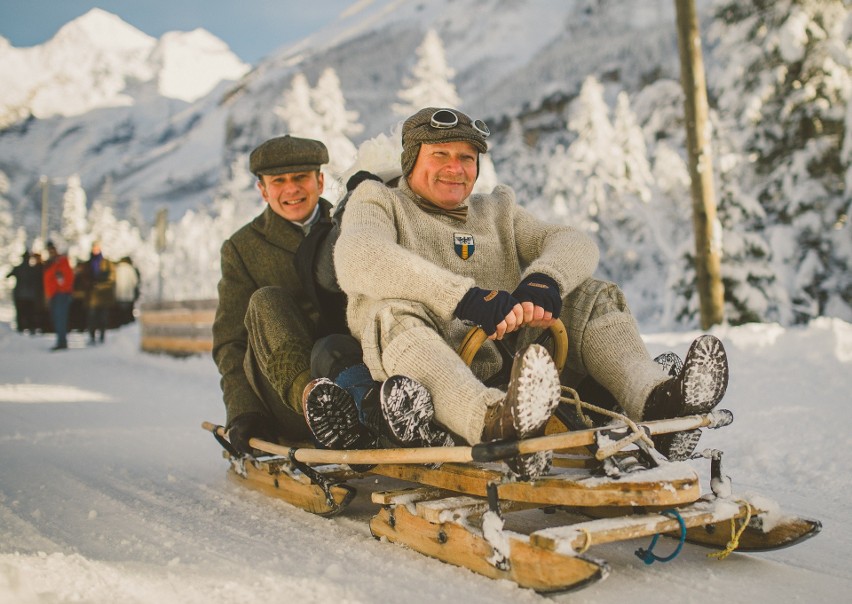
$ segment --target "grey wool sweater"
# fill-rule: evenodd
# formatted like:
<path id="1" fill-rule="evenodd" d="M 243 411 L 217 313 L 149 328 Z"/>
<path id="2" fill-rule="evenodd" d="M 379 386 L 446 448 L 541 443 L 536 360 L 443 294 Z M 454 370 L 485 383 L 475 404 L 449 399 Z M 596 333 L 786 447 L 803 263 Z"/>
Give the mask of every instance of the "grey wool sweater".
<path id="1" fill-rule="evenodd" d="M 545 273 L 558 283 L 563 297 L 592 275 L 600 256 L 597 247 L 588 236 L 569 226 L 550 224 L 537 219 L 517 204 L 512 188 L 497 185 L 491 194 L 473 194 L 465 201 L 469 209 L 466 221 L 424 212 L 413 201 L 415 197 L 404 178 L 395 190 L 373 181 L 361 183 L 349 200 L 334 255 L 339 284 L 349 297 L 347 316 L 351 332 L 362 341 L 366 361 L 376 379 L 384 379 L 395 370 L 407 369 L 431 389 L 438 419 L 446 424 L 463 420 L 448 418 L 447 414 L 475 415 L 465 426 L 447 426 L 473 441 L 486 407 L 503 394 L 478 392 L 477 409 L 454 408 L 442 414 L 440 407 L 446 407 L 441 392 L 451 393 L 454 386 L 438 387 L 433 377 L 407 363 L 396 363 L 394 354 L 404 354 L 401 347 L 394 348 L 392 343 L 405 329 L 384 324 L 377 318 L 392 304 L 398 325 L 402 315 L 412 314 L 454 348 L 470 328 L 452 315 L 458 303 L 471 286 L 512 291 L 527 274 Z"/>
<path id="2" fill-rule="evenodd" d="M 453 311 L 471 286 L 512 291 L 526 275 L 537 272 L 546 274 L 558 282 L 563 298 L 595 271 L 599 257 L 598 249 L 590 238 L 573 227 L 547 223 L 535 218 L 516 203 L 514 191 L 506 186 L 497 186 L 489 195 L 473 194 L 467 200 L 469 211 L 467 221 L 461 222 L 446 216 L 425 213 L 411 200 L 415 195 L 403 179 L 400 188 L 392 189 L 373 181 L 362 183 L 349 200 L 335 251 L 335 265 L 341 287 L 349 295 L 348 316 L 350 327 L 357 335 L 369 320 L 370 308 L 376 300 L 392 298 L 408 299 L 423 304 L 444 323 L 454 322 Z M 473 251 L 466 260 L 456 253 L 454 241 L 457 234 L 472 237 Z"/>

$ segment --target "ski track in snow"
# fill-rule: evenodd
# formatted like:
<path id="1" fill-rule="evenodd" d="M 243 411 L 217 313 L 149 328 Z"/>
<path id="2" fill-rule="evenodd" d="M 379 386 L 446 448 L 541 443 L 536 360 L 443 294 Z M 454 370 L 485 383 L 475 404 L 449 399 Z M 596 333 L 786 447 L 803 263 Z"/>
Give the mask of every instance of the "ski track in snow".
<path id="1" fill-rule="evenodd" d="M 848 504 L 852 490 L 852 462 L 842 452 L 850 442 L 848 393 L 852 384 L 852 325 L 822 319 L 806 329 L 784 329 L 769 325 L 714 329 L 725 345 L 731 362 L 731 383 L 721 406 L 734 410 L 734 425 L 703 435 L 699 448 L 722 448 L 725 473 L 732 476 L 734 494 L 759 494 L 779 502 L 784 511 L 822 519 L 824 527 L 820 536 L 792 548 L 761 554 L 735 554 L 721 562 L 705 558 L 709 550 L 687 545 L 673 563 L 646 566 L 632 552 L 649 544 L 647 539 L 595 547 L 591 553 L 608 561 L 613 572 L 605 581 L 576 593 L 544 597 L 502 581 L 493 581 L 371 537 L 367 521 L 374 509 L 366 494 L 360 495 L 344 515 L 325 520 L 244 488 L 228 478 L 218 443 L 200 428 L 201 420 L 222 421 L 224 414 L 215 366 L 209 357 L 176 359 L 139 353 L 137 325 L 108 333 L 106 345 L 89 349 L 82 334 L 71 334 L 71 351 L 49 354 L 52 336 L 22 336 L 0 321 L 0 559 L 0 604 L 74 602 L 235 603 L 280 600 L 298 602 L 378 602 L 396 598 L 416 602 L 608 602 L 629 600 L 664 602 L 792 602 L 835 601 L 852 587 L 848 558 L 852 551 Z M 652 355 L 671 349 L 682 356 L 697 332 L 651 334 L 646 339 Z M 694 461 L 706 486 L 709 461 Z M 359 481 L 359 493 L 379 486 L 373 478 Z M 661 540 L 657 547 L 664 554 L 674 548 L 674 541 Z"/>

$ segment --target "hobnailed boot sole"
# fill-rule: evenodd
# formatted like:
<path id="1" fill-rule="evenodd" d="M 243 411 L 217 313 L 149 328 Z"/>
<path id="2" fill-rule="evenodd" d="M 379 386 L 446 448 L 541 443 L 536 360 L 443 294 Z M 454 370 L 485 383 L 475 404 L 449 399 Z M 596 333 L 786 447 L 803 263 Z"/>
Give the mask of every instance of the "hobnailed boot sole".
<path id="1" fill-rule="evenodd" d="M 714 336 L 705 335 L 697 338 L 692 344 L 683 363 L 674 353 L 659 356 L 654 360 L 662 365 L 672 377 L 683 376 L 680 382 L 682 399 L 684 401 L 682 415 L 702 414 L 713 410 L 722 399 L 726 390 L 729 376 L 726 352 L 720 340 Z M 697 446 L 701 436 L 701 430 L 692 430 L 662 435 L 654 437 L 655 447 L 670 460 L 678 461 L 689 459 Z"/>
<path id="2" fill-rule="evenodd" d="M 434 425 L 434 408 L 431 396 L 427 389 L 417 381 L 406 376 L 394 375 L 383 382 L 380 394 L 380 404 L 385 423 L 392 439 L 402 446 L 451 446 L 455 443 L 449 433 Z"/>
<path id="3" fill-rule="evenodd" d="M 561 386 L 558 372 L 552 359 L 545 348 L 533 343 L 515 361 L 513 365 L 507 398 L 514 397 L 515 403 L 512 407 L 512 420 L 519 439 L 533 437 L 542 435 L 546 425 L 558 404 L 561 393 Z M 524 480 L 532 480 L 544 474 L 549 470 L 552 460 L 552 451 L 546 451 L 518 456 L 506 461 L 512 472 Z"/>
<path id="4" fill-rule="evenodd" d="M 344 389 L 327 378 L 319 378 L 309 383 L 303 396 L 303 408 L 305 420 L 315 439 L 321 447 L 338 450 L 369 448 L 375 448 L 375 440 L 365 426 L 361 424 L 358 418 L 358 410 L 352 396 Z"/>
<path id="5" fill-rule="evenodd" d="M 720 340 L 713 335 L 703 335 L 693 342 L 685 358 L 682 373 L 681 387 L 684 404 L 684 415 L 707 413 L 717 406 L 723 397 L 727 388 L 729 375 L 726 352 Z"/>

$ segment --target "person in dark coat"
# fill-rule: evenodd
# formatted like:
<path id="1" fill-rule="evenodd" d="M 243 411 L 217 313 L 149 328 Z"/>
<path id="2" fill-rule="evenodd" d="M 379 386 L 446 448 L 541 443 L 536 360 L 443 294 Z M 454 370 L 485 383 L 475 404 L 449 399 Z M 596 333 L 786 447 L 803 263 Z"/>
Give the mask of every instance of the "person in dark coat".
<path id="1" fill-rule="evenodd" d="M 36 333 L 37 323 L 37 309 L 41 303 L 40 298 L 42 294 L 41 273 L 40 267 L 36 265 L 28 249 L 23 253 L 21 263 L 17 265 L 7 274 L 7 278 L 15 277 L 16 281 L 13 291 L 13 299 L 16 312 L 16 323 L 18 332 L 28 331 L 32 334 Z"/>
<path id="2" fill-rule="evenodd" d="M 82 269 L 87 287 L 86 292 L 86 302 L 87 312 L 86 327 L 89 333 L 89 345 L 93 345 L 97 342 L 104 343 L 108 317 L 115 302 L 115 270 L 114 263 L 103 256 L 102 250 L 99 241 L 93 241 L 90 258 L 84 263 Z"/>

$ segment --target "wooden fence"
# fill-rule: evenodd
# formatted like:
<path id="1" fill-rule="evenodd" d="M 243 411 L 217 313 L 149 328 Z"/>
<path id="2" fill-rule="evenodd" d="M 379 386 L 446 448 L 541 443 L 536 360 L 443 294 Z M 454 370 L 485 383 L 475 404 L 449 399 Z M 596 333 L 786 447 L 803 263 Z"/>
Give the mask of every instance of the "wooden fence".
<path id="1" fill-rule="evenodd" d="M 217 305 L 217 299 L 156 302 L 146 302 L 141 305 L 140 321 L 141 325 L 141 349 L 146 352 L 170 354 L 176 356 L 185 356 L 210 353 L 212 349 L 212 326 Z"/>

